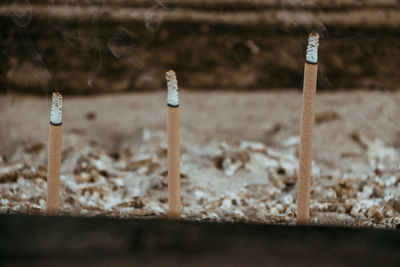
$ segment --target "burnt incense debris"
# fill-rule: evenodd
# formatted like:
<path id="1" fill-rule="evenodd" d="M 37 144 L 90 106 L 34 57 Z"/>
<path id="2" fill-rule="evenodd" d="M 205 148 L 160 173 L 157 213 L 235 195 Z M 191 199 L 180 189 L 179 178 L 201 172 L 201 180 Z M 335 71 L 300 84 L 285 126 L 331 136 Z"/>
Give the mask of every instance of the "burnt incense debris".
<path id="1" fill-rule="evenodd" d="M 204 143 L 182 143 L 181 148 L 184 152 L 185 161 L 182 165 L 181 194 L 184 204 L 181 215 L 181 219 L 199 221 L 276 223 L 292 225 L 296 223 L 296 188 L 298 165 L 298 152 L 299 136 L 293 131 L 293 136 L 279 140 L 279 148 L 244 140 L 236 142 L 210 140 Z M 83 135 L 80 141 L 76 143 L 77 135 L 65 133 L 63 141 L 70 152 L 63 157 L 63 166 L 65 170 L 61 176 L 60 201 L 60 214 L 86 216 L 105 216 L 129 218 L 140 217 L 166 217 L 169 211 L 168 198 L 166 139 L 166 130 L 145 128 L 139 133 L 145 137 L 139 145 L 127 144 L 119 151 L 116 158 L 105 146 L 93 147 L 88 141 L 91 136 Z M 366 165 L 354 166 L 347 171 L 331 171 L 325 168 L 323 164 L 314 163 L 312 168 L 313 178 L 313 197 L 310 202 L 310 224 L 328 224 L 348 226 L 363 226 L 394 229 L 400 222 L 398 185 L 400 181 L 398 166 L 400 156 L 397 150 L 381 140 L 372 140 L 361 134 L 362 138 L 368 140 L 366 149 L 364 154 Z M 20 151 L 16 156 L 19 161 L 0 165 L 0 213 L 43 213 L 46 208 L 46 168 L 37 163 L 36 159 L 46 157 L 47 150 L 38 150 L 24 163 L 23 158 L 30 156 Z M 185 136 L 195 134 L 193 130 L 181 129 Z M 131 105 L 125 105 L 126 111 L 131 110 Z M 198 157 L 207 154 L 215 157 Z M 356 145 L 349 135 L 348 140 Z M 244 103 L 251 99 L 246 97 Z M 109 101 L 103 96 L 103 101 Z M 370 173 L 361 171 L 367 169 Z"/>

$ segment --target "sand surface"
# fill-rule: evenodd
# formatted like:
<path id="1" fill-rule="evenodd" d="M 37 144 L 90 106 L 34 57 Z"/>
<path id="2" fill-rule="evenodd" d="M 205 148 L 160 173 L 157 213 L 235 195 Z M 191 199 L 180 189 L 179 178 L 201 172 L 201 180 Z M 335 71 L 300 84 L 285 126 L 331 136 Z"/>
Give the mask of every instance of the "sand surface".
<path id="1" fill-rule="evenodd" d="M 299 125 L 301 105 L 301 93 L 294 91 L 255 92 L 251 93 L 225 92 L 197 92 L 181 90 L 182 186 L 183 218 L 196 220 L 245 221 L 295 224 Z M 61 210 L 62 214 L 122 216 L 165 216 L 167 211 L 166 142 L 166 93 L 154 92 L 84 97 L 64 96 L 64 126 L 61 189 Z M 314 148 L 313 181 L 311 199 L 312 223 L 393 228 L 400 223 L 399 158 L 399 135 L 400 123 L 398 103 L 400 92 L 372 92 L 357 91 L 320 93 L 317 98 Z M 50 98 L 36 96 L 7 94 L 0 97 L 0 211 L 4 213 L 43 213 L 45 209 L 47 144 Z"/>

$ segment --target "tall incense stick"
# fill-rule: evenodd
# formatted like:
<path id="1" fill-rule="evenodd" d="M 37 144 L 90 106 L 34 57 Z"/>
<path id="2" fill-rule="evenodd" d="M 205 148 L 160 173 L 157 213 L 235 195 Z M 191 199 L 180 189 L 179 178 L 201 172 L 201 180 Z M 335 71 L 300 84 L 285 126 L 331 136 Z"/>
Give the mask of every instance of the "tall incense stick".
<path id="1" fill-rule="evenodd" d="M 175 72 L 171 70 L 166 73 L 166 77 L 168 89 L 168 114 L 167 123 L 168 145 L 168 185 L 169 207 L 169 217 L 173 219 L 180 219 L 181 213 L 181 195 L 180 172 L 180 142 L 179 119 L 179 104 L 178 87 Z"/>
<path id="2" fill-rule="evenodd" d="M 53 93 L 52 98 L 52 105 L 51 110 L 49 131 L 48 152 L 47 182 L 47 199 L 46 214 L 58 214 L 59 209 L 60 195 L 60 174 L 61 160 L 62 138 L 62 98 L 61 94 L 57 93 Z"/>
<path id="3" fill-rule="evenodd" d="M 309 36 L 306 56 L 306 60 L 304 72 L 303 97 L 302 115 L 301 134 L 300 146 L 299 169 L 298 191 L 297 198 L 298 199 L 297 206 L 297 224 L 308 224 L 309 222 L 310 191 L 311 181 L 312 153 L 313 130 L 314 126 L 314 115 L 316 88 L 318 65 L 318 54 L 319 36 L 317 32 L 313 31 Z"/>

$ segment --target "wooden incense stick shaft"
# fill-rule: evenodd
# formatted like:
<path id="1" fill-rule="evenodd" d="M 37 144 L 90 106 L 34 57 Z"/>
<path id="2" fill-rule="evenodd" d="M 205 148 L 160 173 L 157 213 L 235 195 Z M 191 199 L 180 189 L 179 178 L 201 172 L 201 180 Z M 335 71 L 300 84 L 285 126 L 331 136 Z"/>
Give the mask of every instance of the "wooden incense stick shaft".
<path id="1" fill-rule="evenodd" d="M 59 209 L 60 195 L 60 174 L 61 160 L 62 138 L 62 125 L 56 125 L 50 124 L 49 132 L 48 153 L 47 179 L 47 202 L 46 213 L 54 215 L 58 213 Z"/>
<path id="2" fill-rule="evenodd" d="M 297 213 L 297 224 L 308 224 L 310 215 L 309 216 L 310 196 L 311 177 L 312 157 L 312 147 L 314 123 L 314 116 L 315 100 L 318 64 L 305 63 L 303 93 L 302 119 L 301 132 L 299 166 L 298 194 Z"/>
<path id="3" fill-rule="evenodd" d="M 180 172 L 180 144 L 179 121 L 179 107 L 174 107 L 168 106 L 168 119 L 167 123 L 168 141 L 168 184 L 169 206 L 169 217 L 173 219 L 179 219 L 181 215 L 181 195 Z"/>

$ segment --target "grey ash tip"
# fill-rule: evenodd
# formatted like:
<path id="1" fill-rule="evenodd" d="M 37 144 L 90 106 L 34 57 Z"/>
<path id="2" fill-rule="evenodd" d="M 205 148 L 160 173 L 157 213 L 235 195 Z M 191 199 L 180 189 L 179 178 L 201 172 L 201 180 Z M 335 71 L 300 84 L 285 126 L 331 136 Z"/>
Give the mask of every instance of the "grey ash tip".
<path id="1" fill-rule="evenodd" d="M 308 39 L 308 43 L 306 55 L 306 62 L 314 64 L 317 64 L 318 62 L 318 53 L 319 39 L 319 35 L 317 31 L 315 30 L 313 30 L 310 34 Z"/>
<path id="2" fill-rule="evenodd" d="M 173 70 L 169 70 L 166 74 L 167 85 L 168 89 L 168 98 L 167 102 L 169 106 L 175 107 L 179 106 L 178 86 L 175 72 Z"/>
<path id="3" fill-rule="evenodd" d="M 61 94 L 57 92 L 52 94 L 52 102 L 50 118 L 50 123 L 54 125 L 61 125 L 62 123 L 62 106 L 63 98 Z"/>

